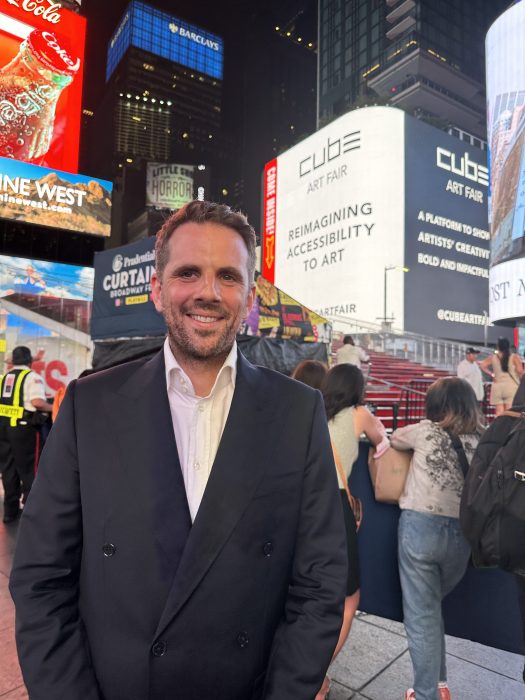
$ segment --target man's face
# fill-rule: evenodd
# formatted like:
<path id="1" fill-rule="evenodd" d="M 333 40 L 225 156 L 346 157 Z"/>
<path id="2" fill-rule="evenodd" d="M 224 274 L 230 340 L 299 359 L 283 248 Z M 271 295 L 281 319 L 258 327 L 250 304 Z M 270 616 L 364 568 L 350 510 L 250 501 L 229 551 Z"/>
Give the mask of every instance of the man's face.
<path id="1" fill-rule="evenodd" d="M 241 236 L 231 228 L 209 222 L 202 224 L 188 222 L 176 229 L 168 241 L 169 258 L 160 280 L 155 273 L 152 277 L 152 295 L 157 311 L 162 313 L 166 321 L 171 348 L 179 361 L 184 359 L 205 360 L 225 357 L 231 348 L 241 322 L 248 314 L 253 304 L 255 292 L 253 284 L 248 281 L 248 252 Z"/>
<path id="2" fill-rule="evenodd" d="M 471 363 L 473 363 L 476 359 L 476 354 L 474 353 L 466 353 L 466 359 Z"/>

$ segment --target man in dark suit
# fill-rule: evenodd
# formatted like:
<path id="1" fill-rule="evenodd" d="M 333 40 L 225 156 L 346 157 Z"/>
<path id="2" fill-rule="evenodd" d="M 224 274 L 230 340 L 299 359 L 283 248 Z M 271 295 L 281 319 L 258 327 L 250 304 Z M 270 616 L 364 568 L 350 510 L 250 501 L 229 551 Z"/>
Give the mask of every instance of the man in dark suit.
<path id="1" fill-rule="evenodd" d="M 244 217 L 221 205 L 193 201 L 167 221 L 157 236 L 153 300 L 167 321 L 168 336 L 163 350 L 153 359 L 136 361 L 71 383 L 47 443 L 33 490 L 23 514 L 10 586 L 17 610 L 16 633 L 20 662 L 31 700 L 312 700 L 320 687 L 335 647 L 341 623 L 347 568 L 344 527 L 332 456 L 320 393 L 269 370 L 253 367 L 237 353 L 234 334 L 254 301 L 255 235 Z"/>

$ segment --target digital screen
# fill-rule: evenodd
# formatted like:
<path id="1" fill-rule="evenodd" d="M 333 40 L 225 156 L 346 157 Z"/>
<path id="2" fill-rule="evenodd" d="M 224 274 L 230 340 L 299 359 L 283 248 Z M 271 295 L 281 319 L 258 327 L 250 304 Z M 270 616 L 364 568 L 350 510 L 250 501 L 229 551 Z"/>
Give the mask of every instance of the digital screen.
<path id="1" fill-rule="evenodd" d="M 209 168 L 203 165 L 188 165 L 168 163 L 148 162 L 146 173 L 146 207 L 176 210 L 195 199 L 204 201 L 209 190 Z"/>
<path id="2" fill-rule="evenodd" d="M 345 316 L 376 322 L 383 312 L 383 273 L 386 265 L 404 266 L 403 232 L 404 216 L 404 113 L 396 109 L 376 107 L 349 112 L 287 151 L 268 164 L 265 171 L 265 186 L 262 258 L 264 277 L 295 299 L 324 317 Z M 403 293 L 404 279 L 401 273 L 389 277 L 389 313 L 394 313 L 397 325 L 404 325 Z"/>
<path id="3" fill-rule="evenodd" d="M 110 41 L 107 58 L 106 81 L 109 79 L 130 45 L 215 78 L 221 80 L 223 75 L 223 56 L 224 50 L 222 38 L 165 12 L 137 0 L 133 0 L 128 7 Z"/>
<path id="4" fill-rule="evenodd" d="M 0 256 L 0 361 L 4 361 L 3 370 L 14 347 L 24 345 L 31 349 L 34 360 L 32 368 L 44 378 L 48 396 L 67 384 L 89 366 L 91 354 L 91 340 L 89 334 L 89 324 L 91 313 L 94 273 L 93 268 L 10 256 Z"/>
<path id="5" fill-rule="evenodd" d="M 86 23 L 84 18 L 47 0 L 41 3 L 22 0 L 0 0 L 0 156 L 77 173 L 79 145 Z"/>
<path id="6" fill-rule="evenodd" d="M 112 182 L 86 176 L 49 169 L 23 162 L 0 157 L 0 218 L 37 224 L 44 226 L 104 236 L 110 236 Z"/>
<path id="7" fill-rule="evenodd" d="M 490 314 L 494 322 L 511 322 L 513 318 L 525 318 L 525 296 L 519 290 L 519 283 L 523 284 L 523 263 L 515 259 L 525 256 L 525 66 L 523 59 L 525 48 L 525 3 L 521 2 L 512 6 L 496 20 L 487 33 L 486 44 L 488 139 L 490 154 L 490 206 L 489 210 L 491 229 Z M 512 265 L 502 264 L 513 259 Z M 516 277 L 509 278 L 510 270 Z"/>
<path id="8" fill-rule="evenodd" d="M 490 235 L 487 222 L 488 169 L 485 152 L 469 145 L 419 120 L 406 116 L 405 183 L 405 263 L 409 270 L 406 274 L 405 301 L 405 329 L 427 335 L 482 344 L 486 335 L 488 341 L 495 340 L 500 333 L 490 326 L 488 288 L 490 249 Z"/>
<path id="9" fill-rule="evenodd" d="M 488 321 L 490 235 L 487 229 L 488 170 L 485 153 L 393 107 L 360 108 L 341 117 L 267 164 L 263 177 L 264 191 L 262 262 L 263 275 L 283 291 L 326 318 L 347 317 L 378 324 L 386 318 L 393 327 L 426 335 L 482 343 Z M 496 330 L 487 327 L 488 338 Z"/>

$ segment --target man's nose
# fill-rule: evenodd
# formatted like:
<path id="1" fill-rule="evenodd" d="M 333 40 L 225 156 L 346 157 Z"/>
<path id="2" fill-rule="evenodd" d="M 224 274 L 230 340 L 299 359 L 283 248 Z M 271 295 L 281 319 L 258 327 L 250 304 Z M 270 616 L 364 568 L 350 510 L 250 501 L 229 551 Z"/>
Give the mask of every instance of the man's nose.
<path id="1" fill-rule="evenodd" d="M 219 281 L 215 275 L 211 274 L 206 274 L 201 277 L 201 284 L 198 293 L 199 298 L 210 300 L 220 300 L 220 288 Z"/>

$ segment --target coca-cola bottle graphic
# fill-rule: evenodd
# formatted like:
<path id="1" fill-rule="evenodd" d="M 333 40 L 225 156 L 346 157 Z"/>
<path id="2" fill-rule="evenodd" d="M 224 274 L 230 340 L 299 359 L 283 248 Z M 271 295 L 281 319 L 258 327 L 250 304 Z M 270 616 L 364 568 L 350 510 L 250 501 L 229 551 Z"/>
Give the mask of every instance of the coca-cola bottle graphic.
<path id="1" fill-rule="evenodd" d="M 64 47 L 63 39 L 48 31 L 33 30 L 21 44 L 18 54 L 6 65 L 0 69 L 0 156 L 8 157 L 27 161 L 42 157 L 49 149 L 53 133 L 56 105 L 62 90 L 71 83 L 80 66 L 80 60 Z"/>

